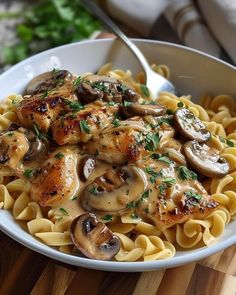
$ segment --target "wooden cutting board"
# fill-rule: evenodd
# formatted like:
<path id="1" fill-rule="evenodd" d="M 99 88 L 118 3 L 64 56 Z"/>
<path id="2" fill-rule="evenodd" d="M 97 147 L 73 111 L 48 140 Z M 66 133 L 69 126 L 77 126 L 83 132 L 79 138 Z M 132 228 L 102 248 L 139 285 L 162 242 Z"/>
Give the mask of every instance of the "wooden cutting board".
<path id="1" fill-rule="evenodd" d="M 198 262 L 171 269 L 142 273 L 119 273 L 90 270 L 78 267 L 69 266 L 48 258 L 30 250 L 19 244 L 0 232 L 0 295 L 76 295 L 173 295 L 236 295 L 236 245 Z"/>

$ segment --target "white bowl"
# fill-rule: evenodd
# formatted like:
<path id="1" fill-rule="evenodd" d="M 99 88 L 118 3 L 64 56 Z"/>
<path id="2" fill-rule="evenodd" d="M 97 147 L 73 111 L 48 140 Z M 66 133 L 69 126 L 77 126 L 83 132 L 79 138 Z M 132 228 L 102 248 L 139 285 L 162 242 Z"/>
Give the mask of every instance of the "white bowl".
<path id="1" fill-rule="evenodd" d="M 120 45 L 119 41 L 109 40 L 95 40 L 81 42 L 63 46 L 49 50 L 29 58 L 13 67 L 2 75 L 0 78 L 1 99 L 10 94 L 15 93 L 21 93 L 29 80 L 33 77 L 42 72 L 56 68 L 67 69 L 74 73 L 95 72 L 99 67 L 108 62 L 112 62 L 115 68 L 129 69 L 134 73 L 140 70 L 139 66 L 136 61 L 127 49 Z M 172 44 L 161 42 L 145 40 L 134 40 L 138 45 L 151 63 L 166 64 L 171 69 L 171 79 L 180 94 L 192 94 L 196 102 L 201 94 L 208 92 L 215 94 L 225 93 L 236 96 L 236 68 L 210 56 L 188 48 Z M 98 261 L 74 256 L 62 253 L 41 243 L 21 228 L 14 220 L 12 216 L 8 211 L 0 210 L 0 229 L 8 235 L 25 246 L 45 255 L 66 263 L 70 264 L 94 269 L 114 271 L 146 271 L 172 267 L 198 260 L 203 258 L 228 247 L 236 243 L 236 221 L 232 221 L 227 227 L 223 235 L 211 246 L 198 249 L 178 252 L 175 257 L 165 260 L 145 262 L 126 262 Z"/>

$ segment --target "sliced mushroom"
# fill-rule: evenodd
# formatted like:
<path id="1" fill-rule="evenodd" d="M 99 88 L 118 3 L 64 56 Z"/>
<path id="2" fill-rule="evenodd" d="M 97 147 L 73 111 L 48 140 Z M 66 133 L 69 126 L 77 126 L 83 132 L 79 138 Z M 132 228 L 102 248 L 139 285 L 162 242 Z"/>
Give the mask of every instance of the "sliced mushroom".
<path id="1" fill-rule="evenodd" d="M 86 104 L 98 99 L 101 99 L 107 101 L 112 101 L 120 103 L 124 100 L 131 101 L 137 101 L 140 96 L 132 89 L 128 88 L 117 79 L 106 76 L 91 75 L 87 77 L 83 80 L 79 84 L 75 89 L 75 93 L 82 104 Z"/>
<path id="2" fill-rule="evenodd" d="M 186 143 L 185 143 L 183 147 L 186 158 L 188 163 L 192 169 L 193 169 L 200 174 L 201 174 L 208 177 L 221 177 L 226 175 L 229 171 L 229 164 L 224 158 L 220 157 L 219 151 L 215 150 L 216 149 L 211 148 L 205 144 L 201 144 L 196 141 L 190 141 Z"/>
<path id="3" fill-rule="evenodd" d="M 123 167 L 118 170 L 110 170 L 101 176 L 96 178 L 93 183 L 89 184 L 81 194 L 81 202 L 84 209 L 89 210 L 93 209 L 97 210 L 113 212 L 125 209 L 129 203 L 137 199 L 140 195 L 145 189 L 147 185 L 147 181 L 146 174 L 139 168 L 132 165 Z"/>
<path id="4" fill-rule="evenodd" d="M 175 111 L 173 119 L 175 128 L 181 135 L 190 140 L 195 140 L 200 143 L 205 142 L 210 138 L 211 134 L 203 123 L 199 118 L 195 117 L 193 113 L 187 109 L 183 108 L 180 108 Z"/>
<path id="5" fill-rule="evenodd" d="M 86 156 L 82 158 L 79 165 L 79 176 L 81 180 L 85 182 L 89 177 L 93 170 L 95 166 L 95 159 L 89 156 Z"/>
<path id="6" fill-rule="evenodd" d="M 30 95 L 37 94 L 56 87 L 57 85 L 63 81 L 72 79 L 72 75 L 69 71 L 65 70 L 60 70 L 56 71 L 52 71 L 43 73 L 37 76 L 31 80 L 27 86 L 25 93 Z"/>
<path id="7" fill-rule="evenodd" d="M 46 144 L 36 136 L 34 132 L 28 129 L 26 129 L 22 127 L 21 126 L 18 130 L 18 131 L 23 133 L 26 137 L 28 139 L 29 145 L 29 149 L 27 153 L 25 154 L 24 159 L 26 161 L 31 161 L 37 159 L 38 159 L 38 157 L 46 151 Z"/>
<path id="8" fill-rule="evenodd" d="M 165 115 L 166 113 L 166 108 L 163 106 L 159 104 L 141 104 L 136 102 L 134 103 L 129 103 L 124 105 L 121 109 L 123 113 L 124 113 L 126 117 L 132 117 L 137 115 L 142 116 L 150 115 L 155 117 Z"/>
<path id="9" fill-rule="evenodd" d="M 71 225 L 71 237 L 72 241 L 77 248 L 87 257 L 94 259 L 103 260 L 109 260 L 119 251 L 120 247 L 120 241 L 118 237 L 114 235 L 110 229 L 103 223 L 98 221 L 95 215 L 91 213 L 86 213 L 74 219 Z"/>

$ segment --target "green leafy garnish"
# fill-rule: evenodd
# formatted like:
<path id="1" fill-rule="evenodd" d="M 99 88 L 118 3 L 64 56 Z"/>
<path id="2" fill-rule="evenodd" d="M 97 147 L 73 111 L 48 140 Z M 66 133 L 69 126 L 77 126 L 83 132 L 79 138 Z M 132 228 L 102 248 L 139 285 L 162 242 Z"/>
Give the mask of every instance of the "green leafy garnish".
<path id="1" fill-rule="evenodd" d="M 219 138 L 221 142 L 226 144 L 230 147 L 234 147 L 234 143 L 231 141 L 220 136 L 219 137 Z"/>
<path id="2" fill-rule="evenodd" d="M 98 188 L 94 186 L 92 187 L 87 191 L 90 193 L 96 195 L 98 193 L 97 189 Z"/>
<path id="3" fill-rule="evenodd" d="M 132 219 L 137 219 L 138 217 L 138 215 L 134 213 L 130 215 Z"/>
<path id="4" fill-rule="evenodd" d="M 70 200 L 74 201 L 75 200 L 79 197 L 77 196 L 75 196 L 75 195 L 71 197 Z"/>
<path id="5" fill-rule="evenodd" d="M 127 208 L 131 209 L 129 208 L 135 208 L 136 207 L 136 203 L 132 201 L 133 202 L 128 203 L 126 207 Z"/>
<path id="6" fill-rule="evenodd" d="M 158 172 L 156 172 L 153 168 L 149 167 L 148 166 L 145 170 L 147 173 L 151 175 L 150 180 L 151 183 L 155 183 L 155 182 L 157 178 L 162 176 L 162 172 L 161 170 Z"/>
<path id="7" fill-rule="evenodd" d="M 112 221 L 112 216 L 110 215 L 106 215 L 104 216 L 103 216 L 100 218 L 106 221 Z"/>
<path id="8" fill-rule="evenodd" d="M 177 167 L 179 173 L 178 175 L 179 179 L 184 180 L 197 180 L 197 174 L 194 172 L 188 169 L 188 168 L 184 166 L 181 166 Z"/>
<path id="9" fill-rule="evenodd" d="M 7 132 L 7 136 L 12 137 L 14 133 L 13 132 L 9 132 L 8 134 Z"/>
<path id="10" fill-rule="evenodd" d="M 90 131 L 90 128 L 86 121 L 84 120 L 82 120 L 78 123 L 80 124 L 80 128 L 83 133 L 88 133 L 89 135 Z"/>
<path id="11" fill-rule="evenodd" d="M 199 201 L 201 199 L 202 199 L 203 196 L 202 195 L 197 193 L 193 191 L 188 191 L 184 193 L 187 197 L 192 198 L 193 198 Z"/>
<path id="12" fill-rule="evenodd" d="M 113 120 L 112 123 L 115 127 L 119 127 L 120 125 L 120 123 L 118 119 L 117 118 Z"/>
<path id="13" fill-rule="evenodd" d="M 128 107 L 132 105 L 132 103 L 127 101 L 124 101 L 123 103 L 124 107 Z"/>
<path id="14" fill-rule="evenodd" d="M 34 171 L 35 170 L 30 169 L 26 169 L 23 174 L 25 177 L 29 178 L 33 177 Z"/>
<path id="15" fill-rule="evenodd" d="M 63 215 L 68 216 L 69 215 L 67 211 L 63 208 L 59 208 L 59 209 Z"/>
<path id="16" fill-rule="evenodd" d="M 62 159 L 64 156 L 65 155 L 61 152 L 58 152 L 54 157 L 58 159 Z"/>
<path id="17" fill-rule="evenodd" d="M 70 109 L 74 111 L 79 111 L 84 109 L 84 107 L 85 106 L 81 105 L 81 103 L 77 101 L 72 101 L 74 102 L 67 100 L 66 104 L 69 105 Z"/>
<path id="18" fill-rule="evenodd" d="M 177 106 L 181 108 L 182 107 L 184 106 L 184 103 L 182 102 L 178 102 Z"/>
<path id="19" fill-rule="evenodd" d="M 160 137 L 158 133 L 153 133 L 155 134 L 148 133 L 145 137 L 144 142 L 145 140 L 145 149 L 149 151 L 153 151 L 156 150 L 160 141 Z"/>
<path id="20" fill-rule="evenodd" d="M 176 183 L 176 180 L 173 178 L 166 178 L 161 181 L 167 185 L 167 186 L 171 186 Z"/>
<path id="21" fill-rule="evenodd" d="M 152 190 L 150 189 L 146 191 L 142 194 L 141 199 L 142 202 L 143 200 L 148 198 L 149 197 Z"/>
<path id="22" fill-rule="evenodd" d="M 42 139 L 48 140 L 49 139 L 49 135 L 48 137 L 47 135 L 40 132 L 36 124 L 33 124 L 34 131 L 36 135 L 38 138 L 39 139 L 41 140 Z"/>
<path id="23" fill-rule="evenodd" d="M 168 158 L 168 154 L 167 153 L 162 155 L 161 154 L 153 153 L 150 157 L 153 159 L 164 162 L 165 163 L 170 164 L 174 162 L 172 160 Z"/>
<path id="24" fill-rule="evenodd" d="M 148 89 L 146 85 L 142 84 L 140 84 L 140 89 L 142 93 L 143 96 L 145 97 L 149 97 L 150 95 L 149 89 Z"/>
<path id="25" fill-rule="evenodd" d="M 73 81 L 73 85 L 76 86 L 80 85 L 80 84 L 82 81 L 83 80 L 81 76 L 79 76 Z"/>
<path id="26" fill-rule="evenodd" d="M 90 86 L 93 86 L 91 87 L 97 89 L 103 92 L 108 92 L 108 88 L 105 86 L 103 82 L 96 82 L 94 83 Z"/>

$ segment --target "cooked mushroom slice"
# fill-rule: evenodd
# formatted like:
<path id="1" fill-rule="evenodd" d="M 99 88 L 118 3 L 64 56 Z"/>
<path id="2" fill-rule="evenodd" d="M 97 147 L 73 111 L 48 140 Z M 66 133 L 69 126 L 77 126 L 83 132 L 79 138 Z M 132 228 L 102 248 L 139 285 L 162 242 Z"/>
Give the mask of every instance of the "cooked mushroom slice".
<path id="1" fill-rule="evenodd" d="M 125 104 L 121 109 L 123 113 L 124 113 L 126 117 L 132 117 L 136 115 L 144 116 L 148 115 L 155 116 L 153 117 L 161 116 L 166 114 L 166 108 L 163 106 L 159 104 L 141 104 L 136 102 L 134 103 L 125 103 Z"/>
<path id="2" fill-rule="evenodd" d="M 89 184 L 81 194 L 81 202 L 84 209 L 89 210 L 93 209 L 97 210 L 106 211 L 117 211 L 125 209 L 129 203 L 137 199 L 140 195 L 145 189 L 147 185 L 147 179 L 145 173 L 139 168 L 131 165 L 129 166 L 123 167 L 118 170 L 110 170 L 101 176 L 96 178 L 93 183 Z"/>
<path id="3" fill-rule="evenodd" d="M 104 260 L 109 260 L 119 251 L 120 247 L 120 241 L 118 237 L 114 235 L 110 229 L 103 223 L 98 221 L 95 215 L 91 213 L 86 213 L 74 219 L 71 225 L 71 237 L 72 241 L 77 248 L 86 256 L 93 259 Z"/>
<path id="4" fill-rule="evenodd" d="M 79 176 L 81 180 L 85 182 L 89 177 L 95 166 L 95 159 L 89 156 L 86 156 L 82 158 L 79 165 Z"/>
<path id="5" fill-rule="evenodd" d="M 98 99 L 102 99 L 106 101 L 112 101 L 121 103 L 123 100 L 132 101 L 138 101 L 139 95 L 135 91 L 125 86 L 117 79 L 105 76 L 91 75 L 83 79 L 75 89 L 75 93 L 80 101 L 85 104 L 86 104 Z"/>
<path id="6" fill-rule="evenodd" d="M 27 139 L 28 139 L 29 145 L 29 149 L 27 153 L 25 154 L 24 159 L 26 161 L 31 161 L 36 159 L 37 158 L 38 160 L 39 155 L 46 151 L 46 144 L 36 136 L 34 132 L 28 129 L 26 129 L 22 127 L 21 126 L 18 130 L 18 131 L 24 133 Z"/>
<path id="7" fill-rule="evenodd" d="M 191 168 L 193 169 L 200 174 L 201 174 L 208 177 L 221 177 L 225 175 L 229 172 L 229 165 L 227 161 L 219 155 L 219 151 L 213 148 L 211 148 L 205 144 L 200 144 L 196 141 L 191 141 L 186 143 L 185 143 L 183 147 L 186 158 Z"/>
<path id="8" fill-rule="evenodd" d="M 66 70 L 59 70 L 55 71 L 52 71 L 43 73 L 37 76 L 30 81 L 26 89 L 25 94 L 27 94 L 31 95 L 40 93 L 53 88 L 63 81 L 72 79 L 72 76 L 70 72 Z"/>
<path id="9" fill-rule="evenodd" d="M 209 139 L 211 135 L 209 131 L 208 131 L 206 127 L 199 118 L 195 117 L 193 113 L 187 109 L 183 108 L 180 108 L 175 111 L 173 119 L 175 128 L 181 135 L 190 140 L 195 140 L 198 142 L 205 142 Z"/>

